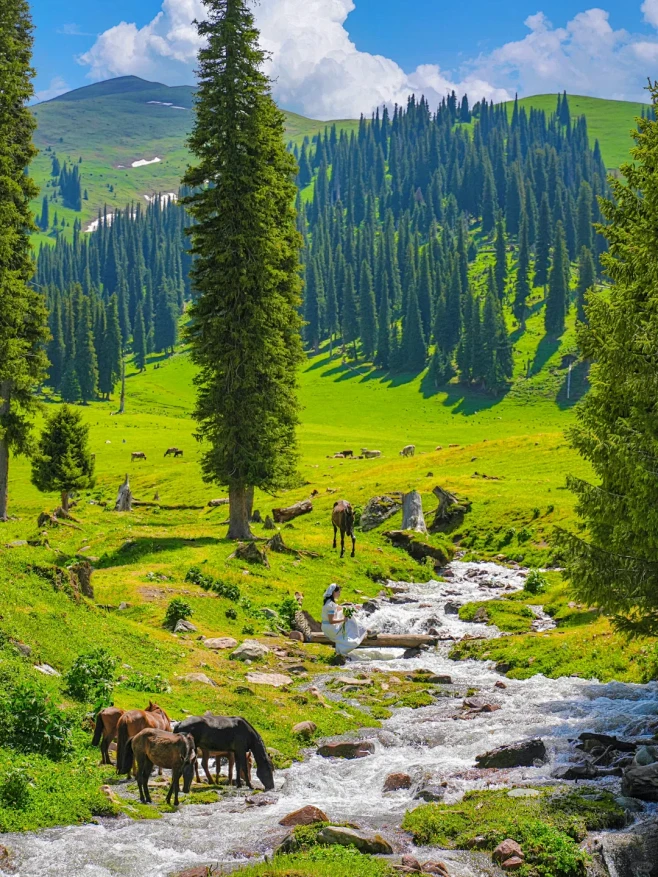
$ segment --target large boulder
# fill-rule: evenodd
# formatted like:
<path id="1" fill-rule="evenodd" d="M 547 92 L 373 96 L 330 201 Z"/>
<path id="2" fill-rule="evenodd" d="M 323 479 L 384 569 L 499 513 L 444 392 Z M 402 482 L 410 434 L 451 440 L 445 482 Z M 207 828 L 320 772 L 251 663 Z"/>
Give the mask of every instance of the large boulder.
<path id="1" fill-rule="evenodd" d="M 635 765 L 624 771 L 622 783 L 622 794 L 627 797 L 638 798 L 645 801 L 658 802 L 658 763 L 654 763 L 649 765 Z"/>
<path id="2" fill-rule="evenodd" d="M 396 492 L 388 495 L 376 496 L 369 500 L 362 514 L 360 524 L 362 530 L 366 532 L 373 530 L 401 510 L 403 499 L 402 493 Z"/>
<path id="3" fill-rule="evenodd" d="M 311 721 L 303 721 L 294 725 L 291 732 L 302 739 L 310 739 L 317 730 L 317 727 L 315 723 Z"/>
<path id="4" fill-rule="evenodd" d="M 185 619 L 179 619 L 176 623 L 173 633 L 186 633 L 193 632 L 197 631 L 197 627 L 191 622 Z"/>
<path id="5" fill-rule="evenodd" d="M 354 759 L 368 756 L 375 753 L 375 747 L 373 741 L 365 740 L 366 741 L 342 742 L 331 743 L 318 747 L 317 754 L 323 757 L 329 758 L 333 757 L 335 758 Z"/>
<path id="6" fill-rule="evenodd" d="M 202 673 L 191 673 L 182 677 L 184 681 L 201 684 L 207 685 L 214 686 L 215 684 L 206 674 Z"/>
<path id="7" fill-rule="evenodd" d="M 270 652 L 269 647 L 255 640 L 246 640 L 231 654 L 230 658 L 234 660 L 263 660 Z"/>
<path id="8" fill-rule="evenodd" d="M 394 852 L 391 844 L 378 834 L 372 834 L 341 826 L 327 826 L 318 834 L 318 841 L 323 844 L 332 845 L 354 846 L 362 853 L 373 855 L 390 855 Z"/>
<path id="9" fill-rule="evenodd" d="M 280 688 L 292 684 L 292 678 L 284 674 L 276 673 L 260 673 L 256 672 L 247 674 L 246 678 L 247 682 L 257 685 L 266 685 L 271 687 Z"/>
<path id="10" fill-rule="evenodd" d="M 303 826 L 325 822 L 329 822 L 327 815 L 320 809 L 312 805 L 308 805 L 287 815 L 280 820 L 279 824 L 286 827 Z"/>
<path id="11" fill-rule="evenodd" d="M 545 762 L 547 757 L 547 753 L 545 745 L 541 739 L 537 738 L 503 746 L 482 755 L 476 756 L 477 768 L 501 768 L 532 767 L 536 761 Z"/>
<path id="12" fill-rule="evenodd" d="M 224 650 L 233 649 L 238 646 L 238 641 L 231 637 L 219 637 L 217 638 L 209 638 L 203 640 L 203 645 L 207 648 L 213 650 Z"/>

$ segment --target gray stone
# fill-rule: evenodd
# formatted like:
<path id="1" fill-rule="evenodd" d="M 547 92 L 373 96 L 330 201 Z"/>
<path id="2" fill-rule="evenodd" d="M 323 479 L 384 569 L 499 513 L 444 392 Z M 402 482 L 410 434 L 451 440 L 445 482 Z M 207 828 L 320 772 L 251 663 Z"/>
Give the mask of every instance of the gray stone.
<path id="1" fill-rule="evenodd" d="M 190 673 L 183 677 L 182 677 L 185 681 L 193 683 L 197 683 L 207 685 L 214 686 L 215 684 L 206 674 L 202 673 Z"/>
<path id="2" fill-rule="evenodd" d="M 262 660 L 271 652 L 270 648 L 259 642 L 254 640 L 246 640 L 230 655 L 231 659 L 244 661 L 249 660 Z"/>
<path id="3" fill-rule="evenodd" d="M 376 528 L 402 509 L 402 493 L 393 493 L 389 495 L 375 496 L 369 500 L 362 514 L 360 525 L 362 530 L 367 532 Z"/>
<path id="4" fill-rule="evenodd" d="M 23 547 L 27 546 L 28 544 L 27 540 L 15 540 L 8 543 L 7 542 L 5 547 L 9 549 Z"/>
<path id="5" fill-rule="evenodd" d="M 272 619 L 278 618 L 278 613 L 274 610 L 270 608 L 266 607 L 260 610 L 265 617 Z"/>
<path id="6" fill-rule="evenodd" d="M 284 674 L 276 673 L 248 673 L 246 679 L 249 683 L 259 685 L 266 685 L 271 687 L 280 688 L 292 684 L 292 678 Z"/>
<path id="7" fill-rule="evenodd" d="M 634 760 L 635 766 L 648 766 L 657 762 L 658 760 L 658 747 L 652 746 L 641 746 L 636 752 Z"/>
<path id="8" fill-rule="evenodd" d="M 318 842 L 328 845 L 354 846 L 362 853 L 374 855 L 390 855 L 394 852 L 391 844 L 378 834 L 372 834 L 341 826 L 326 826 L 318 836 Z"/>
<path id="9" fill-rule="evenodd" d="M 457 603 L 453 601 L 450 601 L 445 604 L 444 609 L 444 613 L 447 615 L 458 615 L 462 604 Z"/>
<path id="10" fill-rule="evenodd" d="M 622 794 L 626 797 L 631 797 L 638 798 L 644 801 L 658 802 L 658 762 L 647 766 L 634 766 L 626 770 L 623 775 L 622 786 Z"/>
<path id="11" fill-rule="evenodd" d="M 51 666 L 47 664 L 38 664 L 40 665 L 35 665 L 35 669 L 45 675 L 56 677 L 59 677 L 61 674 Z"/>
<path id="12" fill-rule="evenodd" d="M 235 648 L 238 644 L 237 640 L 231 637 L 220 637 L 218 638 L 209 638 L 204 640 L 203 643 L 206 647 L 212 650 L 225 650 Z"/>
<path id="13" fill-rule="evenodd" d="M 617 804 L 625 810 L 632 813 L 639 813 L 644 811 L 644 807 L 641 801 L 629 797 L 619 796 L 614 799 L 616 804 Z"/>
<path id="14" fill-rule="evenodd" d="M 341 742 L 326 744 L 318 748 L 317 754 L 328 758 L 332 757 L 348 759 L 354 759 L 368 756 L 375 753 L 375 747 L 373 741 L 367 741 Z"/>
<path id="15" fill-rule="evenodd" d="M 193 632 L 197 631 L 197 627 L 192 623 L 185 619 L 179 619 L 176 624 L 174 629 L 174 633 L 178 633 Z"/>
<path id="16" fill-rule="evenodd" d="M 545 745 L 541 739 L 537 738 L 503 746 L 476 757 L 477 768 L 499 768 L 532 767 L 536 761 L 545 762 L 547 757 L 547 753 Z"/>
<path id="17" fill-rule="evenodd" d="M 29 657 L 32 653 L 32 648 L 28 645 L 24 643 L 20 642 L 14 642 L 13 645 L 20 653 L 26 657 Z"/>

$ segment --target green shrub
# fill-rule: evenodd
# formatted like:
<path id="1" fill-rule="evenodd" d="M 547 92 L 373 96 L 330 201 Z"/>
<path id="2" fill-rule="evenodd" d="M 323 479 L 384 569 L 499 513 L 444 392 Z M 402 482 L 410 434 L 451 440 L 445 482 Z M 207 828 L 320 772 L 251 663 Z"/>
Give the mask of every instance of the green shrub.
<path id="1" fill-rule="evenodd" d="M 237 603 L 240 599 L 240 588 L 235 584 L 226 582 L 219 580 L 215 580 L 212 590 L 216 592 L 220 596 L 230 600 Z"/>
<path id="2" fill-rule="evenodd" d="M 185 577 L 185 581 L 196 584 L 207 591 L 211 590 L 220 596 L 235 602 L 240 601 L 240 588 L 235 584 L 225 582 L 219 579 L 214 579 L 212 576 L 204 574 L 198 566 L 193 566 L 188 571 Z"/>
<path id="3" fill-rule="evenodd" d="M 238 616 L 237 612 L 234 608 L 230 607 L 229 608 L 225 610 L 225 615 L 227 619 L 232 620 L 236 620 Z"/>
<path id="4" fill-rule="evenodd" d="M 71 728 L 71 719 L 51 701 L 50 697 L 37 685 L 29 680 L 7 688 L 0 694 L 0 744 L 27 753 L 33 752 L 45 755 L 54 760 L 60 759 L 70 751 L 72 745 Z"/>
<path id="5" fill-rule="evenodd" d="M 172 691 L 167 679 L 158 674 L 149 676 L 139 671 L 133 671 L 119 683 L 121 687 L 141 692 L 152 693 L 167 693 Z"/>
<path id="6" fill-rule="evenodd" d="M 114 684 L 114 674 L 118 661 L 102 648 L 98 648 L 78 656 L 65 676 L 66 692 L 75 699 L 82 702 L 94 702 L 99 708 L 111 704 L 111 697 Z"/>
<path id="7" fill-rule="evenodd" d="M 165 626 L 173 629 L 179 620 L 184 620 L 190 618 L 193 614 L 193 610 L 187 601 L 180 597 L 175 597 L 170 602 L 167 608 L 164 621 Z"/>
<path id="8" fill-rule="evenodd" d="M 299 605 L 297 601 L 294 597 L 287 596 L 278 606 L 277 609 L 278 613 L 285 625 L 290 629 L 294 628 L 296 614 L 299 610 Z"/>
<path id="9" fill-rule="evenodd" d="M 248 625 L 244 625 L 241 632 L 244 635 L 254 635 L 255 633 L 255 629 L 253 625 L 249 624 Z"/>
<path id="10" fill-rule="evenodd" d="M 525 591 L 532 595 L 542 594 L 546 589 L 548 584 L 546 577 L 537 569 L 531 569 L 527 576 L 525 584 Z"/>
<path id="11" fill-rule="evenodd" d="M 0 777 L 0 805 L 9 808 L 20 810 L 24 810 L 28 805 L 30 796 L 30 779 L 23 768 L 18 767 L 10 769 Z"/>

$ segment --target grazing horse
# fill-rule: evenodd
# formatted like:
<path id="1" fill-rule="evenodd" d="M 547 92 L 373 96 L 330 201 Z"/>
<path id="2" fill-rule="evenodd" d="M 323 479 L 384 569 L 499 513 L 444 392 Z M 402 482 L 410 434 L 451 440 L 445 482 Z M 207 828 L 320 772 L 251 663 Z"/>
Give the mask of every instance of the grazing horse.
<path id="1" fill-rule="evenodd" d="M 341 537 L 341 552 L 340 557 L 344 557 L 345 547 L 345 535 L 351 536 L 352 542 L 352 548 L 351 557 L 355 557 L 355 547 L 356 541 L 354 533 L 354 512 L 350 503 L 346 501 L 337 501 L 334 505 L 332 513 L 332 521 L 334 532 L 333 548 L 337 548 L 337 533 L 340 529 Z"/>
<path id="2" fill-rule="evenodd" d="M 144 710 L 131 710 L 124 713 L 118 721 L 117 734 L 118 738 L 117 751 L 117 773 L 130 775 L 132 763 L 132 756 L 127 755 L 127 745 L 130 740 L 144 729 L 149 728 L 171 731 L 171 724 L 169 718 L 162 708 L 150 701 L 149 706 Z"/>
<path id="3" fill-rule="evenodd" d="M 141 803 L 152 803 L 148 787 L 148 781 L 152 773 L 154 765 L 163 768 L 172 769 L 172 780 L 165 803 L 170 804 L 172 793 L 174 793 L 174 806 L 178 807 L 179 799 L 180 776 L 183 776 L 183 792 L 188 794 L 194 777 L 194 766 L 196 762 L 196 751 L 193 737 L 186 734 L 175 734 L 159 729 L 145 728 L 126 743 L 125 755 L 129 769 L 134 757 L 137 764 L 137 778 Z"/>
<path id="4" fill-rule="evenodd" d="M 240 789 L 243 776 L 248 787 L 252 788 L 250 774 L 248 768 L 247 753 L 251 751 L 256 759 L 256 775 L 268 792 L 274 789 L 273 766 L 262 739 L 255 729 L 242 717 L 231 717 L 207 715 L 203 717 L 189 717 L 175 726 L 175 733 L 192 734 L 197 749 L 212 752 L 231 752 L 235 755 L 236 768 L 236 786 Z"/>
<path id="5" fill-rule="evenodd" d="M 171 447 L 166 450 L 166 451 L 164 455 L 165 458 L 171 455 L 176 455 L 178 450 L 176 447 Z"/>
<path id="6" fill-rule="evenodd" d="M 109 754 L 109 747 L 112 741 L 117 738 L 117 728 L 119 720 L 125 712 L 122 708 L 108 707 L 100 710 L 97 714 L 94 735 L 92 741 L 92 746 L 98 746 L 100 742 L 101 756 L 101 764 L 106 765 L 111 765 L 111 760 Z"/>
<path id="7" fill-rule="evenodd" d="M 131 462 L 135 461 L 136 460 L 147 460 L 146 454 L 143 452 L 132 452 L 131 455 Z"/>
<path id="8" fill-rule="evenodd" d="M 210 784 L 214 784 L 209 769 L 209 757 L 215 757 L 215 784 L 219 784 L 219 779 L 222 759 L 226 758 L 228 762 L 228 786 L 232 785 L 234 766 L 235 768 L 235 756 L 233 752 L 229 751 L 220 752 L 203 749 L 200 750 L 202 765 L 203 769 Z M 253 760 L 251 752 L 247 752 L 247 776 L 244 776 L 245 781 L 251 783 L 251 777 Z M 197 761 L 195 766 L 197 782 L 200 782 L 200 775 Z"/>

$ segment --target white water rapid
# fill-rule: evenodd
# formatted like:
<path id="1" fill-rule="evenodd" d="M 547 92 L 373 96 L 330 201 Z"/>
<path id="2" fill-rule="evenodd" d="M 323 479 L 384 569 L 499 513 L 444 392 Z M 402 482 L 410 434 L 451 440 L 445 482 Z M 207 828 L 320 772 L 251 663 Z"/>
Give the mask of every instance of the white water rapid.
<path id="1" fill-rule="evenodd" d="M 277 824 L 284 815 L 310 803 L 319 806 L 334 820 L 378 828 L 403 850 L 399 827 L 404 812 L 418 803 L 412 799 L 416 789 L 386 794 L 381 790 L 387 774 L 403 771 L 415 777 L 430 774 L 439 782 L 447 783 L 445 801 L 457 801 L 465 790 L 516 784 L 534 785 L 547 782 L 557 764 L 567 762 L 574 753 L 568 742 L 584 731 L 642 735 L 658 714 L 658 685 L 605 684 L 574 678 L 550 680 L 540 675 L 526 681 L 505 680 L 506 689 L 494 687 L 501 677 L 489 663 L 449 661 L 450 642 L 412 659 L 403 659 L 400 652 L 360 650 L 349 663 L 349 674 L 376 668 L 397 673 L 423 668 L 438 674 L 449 674 L 460 697 L 441 697 L 425 709 L 400 709 L 378 730 L 364 730 L 359 736 L 376 742 L 376 754 L 355 761 L 326 760 L 314 754 L 277 775 L 276 801 L 266 806 L 247 805 L 237 792 L 215 805 L 181 807 L 177 813 L 149 821 L 103 819 L 100 824 L 77 826 L 1 838 L 15 856 L 18 877 L 161 877 L 199 864 L 220 863 L 227 867 L 269 852 L 287 832 Z M 523 587 L 524 573 L 494 565 L 456 562 L 451 565 L 447 582 L 400 585 L 392 603 L 381 599 L 366 624 L 383 632 L 424 632 L 433 627 L 458 639 L 466 635 L 499 636 L 495 628 L 461 622 L 449 604 L 488 599 Z M 475 771 L 475 756 L 501 745 L 540 736 L 550 750 L 550 762 L 540 767 L 495 771 Z M 446 859 L 456 877 L 483 877 L 492 871 L 478 856 L 434 854 L 427 857 Z M 501 709 L 464 719 L 460 709 L 466 689 L 477 688 L 479 697 Z M 616 789 L 619 781 L 610 777 L 602 782 Z"/>

